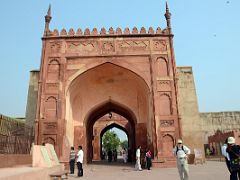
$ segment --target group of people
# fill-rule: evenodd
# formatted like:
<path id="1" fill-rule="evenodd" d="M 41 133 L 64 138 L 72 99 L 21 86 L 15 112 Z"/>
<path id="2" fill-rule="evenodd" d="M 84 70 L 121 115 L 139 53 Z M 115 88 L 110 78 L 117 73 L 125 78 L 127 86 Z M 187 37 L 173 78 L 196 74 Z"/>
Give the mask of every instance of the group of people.
<path id="1" fill-rule="evenodd" d="M 225 140 L 225 144 L 222 147 L 222 153 L 225 157 L 227 167 L 230 173 L 230 180 L 239 180 L 240 178 L 240 146 L 235 144 L 235 138 L 233 137 L 229 137 Z"/>
<path id="2" fill-rule="evenodd" d="M 225 156 L 226 162 L 227 167 L 230 173 L 230 180 L 240 180 L 240 146 L 235 144 L 235 138 L 233 137 L 228 137 L 225 142 L 225 143 L 222 147 L 222 154 Z M 183 141 L 179 138 L 176 145 L 173 149 L 173 153 L 176 157 L 177 161 L 177 166 L 180 177 L 181 180 L 188 180 L 189 176 L 188 161 L 188 155 L 190 154 L 190 150 L 187 146 L 183 145 Z M 74 150 L 74 147 L 71 147 L 70 156 L 70 174 L 74 174 L 74 170 L 75 164 L 76 162 L 78 169 L 78 175 L 79 177 L 83 176 L 83 162 L 84 152 L 83 154 L 82 146 L 78 146 L 78 150 L 77 154 Z M 152 154 L 150 150 L 151 149 L 147 149 L 145 153 L 145 158 L 144 156 L 146 170 L 147 168 L 149 171 L 152 164 Z M 142 171 L 141 160 L 141 146 L 138 146 L 137 150 L 136 151 L 136 160 L 135 169 L 141 171 Z M 123 149 L 123 159 L 126 164 L 127 161 L 127 153 L 126 149 Z"/>
<path id="3" fill-rule="evenodd" d="M 117 151 L 115 150 L 111 151 L 113 150 L 110 150 L 107 152 L 108 162 L 116 161 L 115 162 L 117 161 Z"/>
<path id="4" fill-rule="evenodd" d="M 152 164 L 152 155 L 150 149 L 147 149 L 145 155 L 144 159 L 145 161 L 145 165 L 146 169 L 150 170 L 150 168 Z M 136 160 L 135 169 L 141 171 L 142 171 L 141 162 L 141 146 L 138 146 L 137 150 L 136 151 Z"/>
<path id="5" fill-rule="evenodd" d="M 173 150 L 173 154 L 176 156 L 177 160 L 177 165 L 180 177 L 181 180 L 188 180 L 189 174 L 187 158 L 190 153 L 190 149 L 187 146 L 183 145 L 182 140 L 179 139 L 176 145 Z M 74 150 L 74 147 L 71 147 L 69 165 L 70 163 L 70 174 L 74 174 L 75 163 L 77 164 L 78 170 L 78 177 L 84 176 L 83 175 L 83 160 L 84 154 L 82 148 L 82 146 L 78 146 L 78 150 L 77 154 Z M 147 149 L 145 153 L 145 157 L 144 157 L 146 169 L 150 170 L 152 163 L 152 154 L 150 150 L 151 149 Z M 138 146 L 137 150 L 136 151 L 136 162 L 135 166 L 136 170 L 142 171 L 141 162 L 141 146 Z M 231 159 L 234 155 L 235 150 L 239 148 L 239 150 L 240 150 L 239 146 L 229 146 L 226 150 L 226 157 L 229 161 L 226 162 L 230 162 Z M 233 178 L 238 174 L 234 171 L 233 173 L 231 170 L 231 175 L 232 179 L 229 180 L 234 180 L 237 178 Z M 124 162 L 127 162 L 126 157 L 127 153 L 125 149 L 124 148 L 123 153 Z M 230 137 L 228 141 L 229 145 L 233 144 Z"/>
<path id="6" fill-rule="evenodd" d="M 83 175 L 83 161 L 84 153 L 82 149 L 82 146 L 78 146 L 78 152 L 76 153 L 74 149 L 74 147 L 71 147 L 70 155 L 70 159 L 69 163 L 70 167 L 70 174 L 74 174 L 75 165 L 75 161 L 76 162 L 78 169 L 78 177 L 82 177 Z"/>

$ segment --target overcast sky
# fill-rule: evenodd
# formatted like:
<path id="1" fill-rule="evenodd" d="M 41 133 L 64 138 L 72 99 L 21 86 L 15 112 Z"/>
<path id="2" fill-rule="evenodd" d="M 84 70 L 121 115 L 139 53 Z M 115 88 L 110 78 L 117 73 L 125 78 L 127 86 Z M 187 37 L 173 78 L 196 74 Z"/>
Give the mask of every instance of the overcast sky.
<path id="1" fill-rule="evenodd" d="M 94 0 L 90 1 L 76 0 L 61 1 L 59 0 L 33 0 L 26 0 L 22 1 L 16 0 L 1 1 L 0 11 L 1 25 L 0 32 L 1 36 L 0 51 L 1 64 L 0 75 L 0 113 L 9 116 L 25 116 L 29 76 L 29 71 L 35 69 L 39 69 L 41 53 L 41 39 L 44 28 L 44 17 L 50 2 L 52 6 L 52 20 L 50 26 L 51 30 L 66 28 L 67 32 L 71 28 L 75 29 L 80 28 L 84 29 L 87 27 L 91 28 L 96 27 L 100 30 L 100 28 L 119 27 L 123 28 L 128 27 L 132 28 L 135 26 L 139 28 L 143 26 L 147 28 L 151 25 L 155 30 L 159 25 L 162 29 L 166 27 L 164 15 L 165 11 L 165 1 L 159 0 L 122 0 L 118 1 L 110 0 Z M 178 66 L 192 66 L 193 68 L 199 105 L 200 112 L 223 111 L 239 111 L 240 107 L 239 82 L 240 72 L 239 68 L 240 64 L 239 51 L 240 53 L 240 10 L 240 0 L 168 0 L 169 6 L 172 16 L 172 28 L 174 35 L 174 44 L 176 61 Z"/>

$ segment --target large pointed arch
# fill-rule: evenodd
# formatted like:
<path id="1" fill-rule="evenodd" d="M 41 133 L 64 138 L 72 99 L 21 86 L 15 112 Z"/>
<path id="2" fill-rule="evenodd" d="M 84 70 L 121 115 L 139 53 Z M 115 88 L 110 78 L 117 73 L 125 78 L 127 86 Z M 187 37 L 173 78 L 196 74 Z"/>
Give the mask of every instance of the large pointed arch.
<path id="1" fill-rule="evenodd" d="M 141 79 L 145 83 L 149 90 L 150 92 L 150 79 L 146 77 L 146 75 L 134 66 L 127 66 L 127 68 L 122 65 L 121 65 L 118 63 L 108 62 L 106 59 L 106 61 L 99 63 L 99 62 L 94 64 L 90 64 L 87 66 L 83 66 L 76 72 L 71 76 L 69 77 L 66 86 L 65 91 L 66 95 L 69 91 L 69 87 L 70 88 L 72 83 L 81 75 L 95 68 L 102 66 L 106 64 L 111 64 L 120 68 L 126 69 L 126 70 L 131 72 L 133 73 Z"/>

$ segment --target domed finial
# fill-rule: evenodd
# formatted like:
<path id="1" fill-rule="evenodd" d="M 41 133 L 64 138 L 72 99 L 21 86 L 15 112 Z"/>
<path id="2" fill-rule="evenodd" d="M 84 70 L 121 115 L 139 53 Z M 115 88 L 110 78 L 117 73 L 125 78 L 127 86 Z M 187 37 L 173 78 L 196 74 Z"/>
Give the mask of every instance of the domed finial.
<path id="1" fill-rule="evenodd" d="M 171 30 L 171 13 L 169 11 L 168 4 L 166 1 L 166 10 L 165 17 L 167 22 L 167 26 L 169 30 L 170 35 L 172 33 Z"/>
<path id="2" fill-rule="evenodd" d="M 48 35 L 50 31 L 49 28 L 49 24 L 51 20 L 52 16 L 51 18 L 51 4 L 49 4 L 49 9 L 48 7 L 47 15 L 45 17 L 45 26 L 44 35 L 47 36 Z"/>

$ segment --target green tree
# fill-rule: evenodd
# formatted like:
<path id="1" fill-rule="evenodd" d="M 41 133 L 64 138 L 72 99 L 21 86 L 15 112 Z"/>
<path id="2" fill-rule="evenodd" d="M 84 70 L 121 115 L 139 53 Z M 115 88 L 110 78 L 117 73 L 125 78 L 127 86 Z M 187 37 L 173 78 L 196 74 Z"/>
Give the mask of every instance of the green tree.
<path id="1" fill-rule="evenodd" d="M 109 131 L 105 132 L 102 138 L 102 144 L 103 148 L 107 151 L 117 149 L 118 145 L 119 147 L 120 141 L 120 140 L 116 133 L 113 131 L 107 130 Z"/>
<path id="2" fill-rule="evenodd" d="M 124 140 L 120 142 L 121 147 L 127 149 L 128 149 L 128 140 Z"/>

